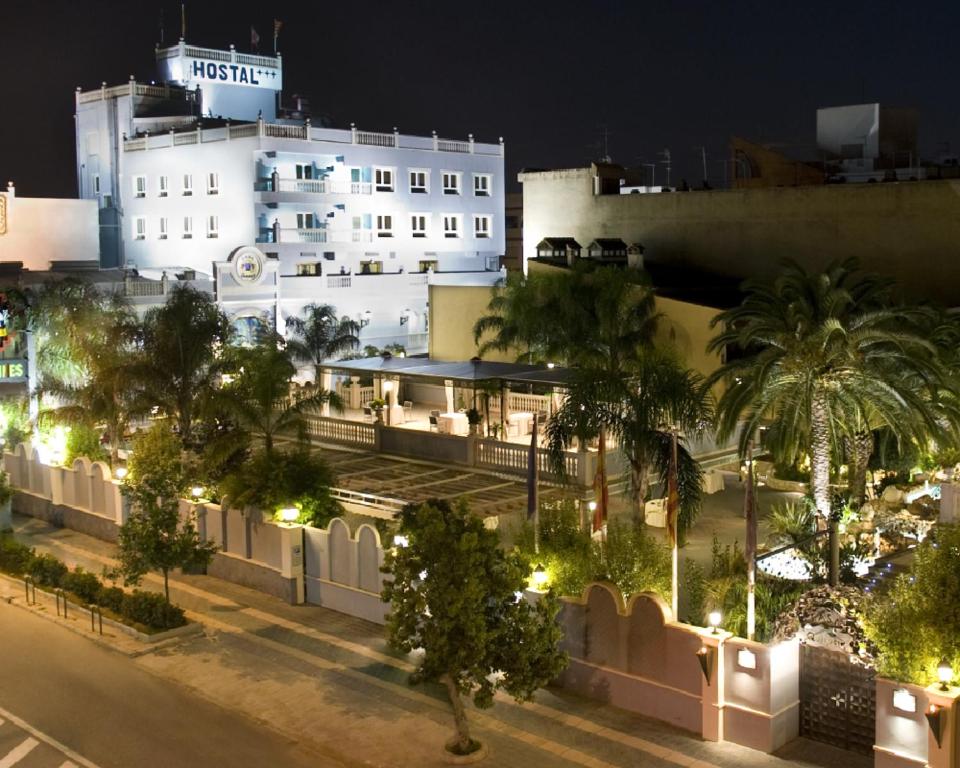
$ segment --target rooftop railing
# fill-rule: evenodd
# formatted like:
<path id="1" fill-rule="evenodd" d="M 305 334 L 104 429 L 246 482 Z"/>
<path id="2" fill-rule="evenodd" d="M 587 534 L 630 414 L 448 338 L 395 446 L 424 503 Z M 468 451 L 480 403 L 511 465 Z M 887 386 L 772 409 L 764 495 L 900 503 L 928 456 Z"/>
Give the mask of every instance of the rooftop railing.
<path id="1" fill-rule="evenodd" d="M 251 54 L 240 53 L 231 45 L 229 51 L 225 51 L 190 45 L 181 40 L 178 44 L 167 48 L 157 48 L 156 53 L 157 60 L 172 58 L 179 56 L 184 56 L 222 62 L 273 68 L 278 69 L 282 68 L 282 58 L 279 53 L 274 57 Z"/>
<path id="2" fill-rule="evenodd" d="M 95 102 L 125 96 L 143 96 L 167 99 L 180 99 L 190 102 L 196 102 L 197 98 L 196 91 L 175 86 L 165 85 L 160 86 L 149 84 L 139 83 L 132 79 L 126 84 L 107 88 L 105 81 L 99 89 L 84 92 L 78 87 L 76 91 L 76 105 Z"/>

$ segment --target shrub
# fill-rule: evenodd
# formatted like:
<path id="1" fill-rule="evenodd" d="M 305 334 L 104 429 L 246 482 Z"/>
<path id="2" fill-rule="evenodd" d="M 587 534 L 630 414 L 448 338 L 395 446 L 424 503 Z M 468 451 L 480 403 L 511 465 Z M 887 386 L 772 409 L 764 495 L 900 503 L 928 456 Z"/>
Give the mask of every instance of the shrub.
<path id="1" fill-rule="evenodd" d="M 815 531 L 815 516 L 811 503 L 805 498 L 795 501 L 787 501 L 783 503 L 774 505 L 767 520 L 770 533 L 774 538 L 778 545 L 783 544 L 796 543 L 811 536 Z"/>
<path id="2" fill-rule="evenodd" d="M 33 549 L 16 541 L 12 536 L 0 535 L 0 569 L 18 577 L 30 572 L 33 561 L 36 557 Z"/>
<path id="3" fill-rule="evenodd" d="M 705 608 L 707 596 L 707 583 L 703 569 L 698 563 L 690 558 L 686 558 L 681 576 L 680 593 L 680 620 L 690 624 L 701 626 L 705 625 Z"/>
<path id="4" fill-rule="evenodd" d="M 35 579 L 37 583 L 41 585 L 55 588 L 60 586 L 60 582 L 68 572 L 68 567 L 55 557 L 49 554 L 36 555 L 30 565 L 28 572 Z"/>
<path id="5" fill-rule="evenodd" d="M 67 591 L 72 593 L 88 604 L 97 602 L 102 588 L 99 578 L 94 574 L 86 571 L 78 566 L 72 571 L 66 573 L 60 580 L 60 587 Z"/>
<path id="6" fill-rule="evenodd" d="M 185 625 L 186 621 L 183 609 L 166 602 L 163 594 L 136 590 L 123 596 L 120 614 L 128 620 L 156 629 L 169 629 Z"/>
<path id="7" fill-rule="evenodd" d="M 109 461 L 109 455 L 102 446 L 99 432 L 88 425 L 74 423 L 67 434 L 63 466 L 72 467 L 74 459 L 85 456 L 91 461 Z"/>
<path id="8" fill-rule="evenodd" d="M 102 586 L 96 600 L 99 605 L 111 611 L 118 616 L 122 615 L 122 609 L 125 593 L 120 587 L 112 586 L 110 587 Z"/>

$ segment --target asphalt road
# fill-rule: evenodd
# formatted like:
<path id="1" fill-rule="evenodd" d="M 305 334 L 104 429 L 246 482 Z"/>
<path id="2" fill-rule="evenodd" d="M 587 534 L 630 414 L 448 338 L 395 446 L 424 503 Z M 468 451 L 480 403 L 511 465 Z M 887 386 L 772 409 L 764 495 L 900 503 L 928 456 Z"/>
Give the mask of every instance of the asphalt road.
<path id="1" fill-rule="evenodd" d="M 218 707 L 138 668 L 131 659 L 103 648 L 48 621 L 0 601 L 0 768 L 165 768 L 198 766 L 293 767 L 341 767 L 342 763 L 282 737 L 261 724 Z"/>

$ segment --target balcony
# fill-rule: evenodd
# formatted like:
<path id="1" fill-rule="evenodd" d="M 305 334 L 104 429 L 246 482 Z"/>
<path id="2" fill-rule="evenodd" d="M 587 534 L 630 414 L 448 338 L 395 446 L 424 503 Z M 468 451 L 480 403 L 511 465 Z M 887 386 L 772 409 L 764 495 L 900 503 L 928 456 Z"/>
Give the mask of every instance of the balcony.
<path id="1" fill-rule="evenodd" d="M 328 243 L 328 234 L 325 229 L 315 228 L 271 228 L 261 230 L 257 237 L 256 243 Z"/>
<path id="2" fill-rule="evenodd" d="M 254 190 L 263 193 L 273 193 L 273 197 L 263 202 L 281 202 L 285 199 L 277 196 L 282 194 L 301 195 L 325 194 L 372 195 L 373 185 L 369 182 L 355 182 L 342 180 L 324 179 L 262 179 L 255 182 Z M 297 198 L 290 200 L 295 202 Z"/>

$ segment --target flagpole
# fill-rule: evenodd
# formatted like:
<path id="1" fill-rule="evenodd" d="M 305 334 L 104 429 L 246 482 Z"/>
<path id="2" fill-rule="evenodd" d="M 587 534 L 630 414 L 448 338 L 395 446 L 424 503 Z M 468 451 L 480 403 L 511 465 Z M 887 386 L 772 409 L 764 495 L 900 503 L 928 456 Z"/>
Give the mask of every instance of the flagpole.
<path id="1" fill-rule="evenodd" d="M 757 528 L 754 480 L 754 471 L 752 455 L 752 440 L 747 443 L 746 461 L 747 467 L 745 498 L 746 537 L 745 556 L 747 568 L 747 638 L 752 641 L 755 637 L 756 611 L 755 604 Z"/>
<path id="2" fill-rule="evenodd" d="M 538 415 L 534 413 L 531 440 L 528 456 L 528 520 L 532 517 L 534 538 L 534 553 L 539 554 L 540 535 L 539 506 L 539 495 L 538 491 L 539 481 L 538 429 Z"/>
<path id="3" fill-rule="evenodd" d="M 186 18 L 185 3 L 181 3 L 181 39 L 185 41 L 186 39 Z"/>
<path id="4" fill-rule="evenodd" d="M 671 606 L 674 620 L 678 620 L 679 604 L 678 531 L 678 509 L 673 509 L 669 524 L 671 525 L 672 553 L 671 588 Z M 671 436 L 671 477 L 669 482 L 673 484 L 673 495 L 678 495 L 678 464 L 677 431 L 673 428 Z M 668 503 L 672 503 L 676 507 L 679 502 L 679 498 L 668 498 Z M 668 497 L 672 495 L 668 493 Z"/>

